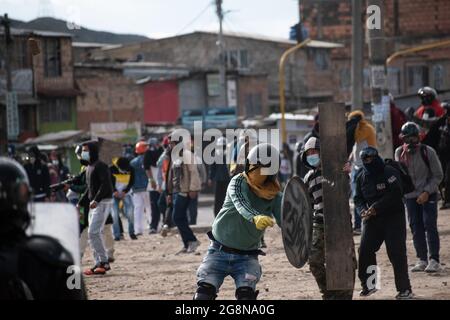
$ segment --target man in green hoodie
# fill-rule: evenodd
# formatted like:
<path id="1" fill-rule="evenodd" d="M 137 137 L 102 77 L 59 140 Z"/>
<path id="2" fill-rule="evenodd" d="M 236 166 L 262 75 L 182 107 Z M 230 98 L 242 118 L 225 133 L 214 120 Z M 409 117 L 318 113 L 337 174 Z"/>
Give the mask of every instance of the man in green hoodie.
<path id="1" fill-rule="evenodd" d="M 261 277 L 262 272 L 258 259 L 258 255 L 266 255 L 260 250 L 261 240 L 267 227 L 272 227 L 276 221 L 280 226 L 281 196 L 281 188 L 277 178 L 280 158 L 278 150 L 270 144 L 264 143 L 255 146 L 250 151 L 246 160 L 245 171 L 233 177 L 228 187 L 225 201 L 212 226 L 212 232 L 208 233 L 211 243 L 207 253 L 197 272 L 197 283 L 198 287 L 194 299 L 198 300 L 214 300 L 225 277 L 230 276 L 234 279 L 236 287 L 236 299 L 241 300 L 256 300 L 258 293 L 255 286 Z"/>

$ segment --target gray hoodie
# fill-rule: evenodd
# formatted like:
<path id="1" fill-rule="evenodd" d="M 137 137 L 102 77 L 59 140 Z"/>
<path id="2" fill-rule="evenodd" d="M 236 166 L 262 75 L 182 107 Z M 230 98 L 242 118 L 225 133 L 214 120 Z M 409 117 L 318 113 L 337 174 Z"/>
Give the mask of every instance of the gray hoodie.
<path id="1" fill-rule="evenodd" d="M 434 149 L 426 145 L 428 160 L 429 158 L 430 170 L 424 160 L 420 150 L 420 144 L 419 147 L 414 154 L 404 151 L 403 146 L 398 147 L 395 152 L 395 160 L 403 162 L 408 168 L 409 173 L 415 186 L 415 191 L 404 196 L 409 199 L 418 197 L 421 193 L 426 191 L 430 194 L 436 193 L 439 191 L 438 187 L 443 178 L 443 170 L 439 159 Z"/>

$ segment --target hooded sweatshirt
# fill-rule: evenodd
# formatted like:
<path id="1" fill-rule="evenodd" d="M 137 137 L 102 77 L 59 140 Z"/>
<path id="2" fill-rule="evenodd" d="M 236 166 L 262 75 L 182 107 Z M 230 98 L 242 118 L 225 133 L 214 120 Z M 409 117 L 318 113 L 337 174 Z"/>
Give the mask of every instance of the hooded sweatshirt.
<path id="1" fill-rule="evenodd" d="M 405 195 L 406 199 L 417 198 L 421 193 L 426 192 L 429 194 L 437 193 L 439 190 L 439 185 L 443 178 L 443 170 L 439 159 L 434 149 L 430 146 L 426 146 L 426 154 L 429 164 L 429 169 L 420 150 L 422 144 L 418 144 L 414 153 L 408 153 L 406 145 L 404 145 L 396 149 L 395 154 L 395 160 L 402 162 L 408 167 L 408 171 L 413 181 L 415 188 L 413 192 Z"/>
<path id="2" fill-rule="evenodd" d="M 258 196 L 251 188 L 245 176 L 241 173 L 232 178 L 228 187 L 224 203 L 213 223 L 212 232 L 215 239 L 222 244 L 228 247 L 245 251 L 256 250 L 260 248 L 262 238 L 265 232 L 257 229 L 253 221 L 254 216 L 263 214 L 269 216 L 273 216 L 276 220 L 278 225 L 281 225 L 280 218 L 282 193 L 278 192 L 273 199 L 265 199 Z"/>
<path id="3" fill-rule="evenodd" d="M 320 150 L 319 139 L 315 137 L 310 137 L 307 141 L 304 147 L 304 149 L 301 155 L 301 159 L 304 165 L 311 170 L 307 173 L 303 179 L 304 182 L 308 187 L 309 194 L 313 205 L 313 210 L 314 222 L 319 224 L 323 224 L 323 210 L 324 206 L 323 201 L 322 178 L 321 166 L 317 167 L 311 166 L 306 160 L 306 152 L 311 149 L 315 149 Z"/>
<path id="4" fill-rule="evenodd" d="M 354 144 L 352 153 L 354 166 L 358 169 L 362 167 L 362 162 L 359 156 L 360 151 L 366 147 L 370 146 L 373 147 L 377 147 L 376 138 L 376 132 L 374 127 L 366 120 L 363 111 L 357 110 L 350 113 L 348 117 L 349 121 L 351 121 L 356 118 L 360 119 L 357 123 L 354 132 L 354 138 L 355 144 Z M 347 134 L 351 134 L 351 132 L 347 132 Z"/>
<path id="5" fill-rule="evenodd" d="M 30 153 L 34 156 L 35 160 L 35 164 L 29 163 L 24 166 L 34 194 L 34 199 L 42 199 L 50 196 L 50 176 L 49 171 L 47 165 L 43 164 L 42 157 L 41 153 L 37 147 L 33 146 L 30 150 Z"/>
<path id="6" fill-rule="evenodd" d="M 83 197 L 83 198 L 87 196 L 90 202 L 94 201 L 98 203 L 103 200 L 107 200 L 112 199 L 113 189 L 111 178 L 111 173 L 107 164 L 99 160 L 99 148 L 97 143 L 88 143 L 90 159 L 88 167 L 86 169 L 86 176 L 87 192 Z M 82 202 L 83 199 L 79 201 Z"/>

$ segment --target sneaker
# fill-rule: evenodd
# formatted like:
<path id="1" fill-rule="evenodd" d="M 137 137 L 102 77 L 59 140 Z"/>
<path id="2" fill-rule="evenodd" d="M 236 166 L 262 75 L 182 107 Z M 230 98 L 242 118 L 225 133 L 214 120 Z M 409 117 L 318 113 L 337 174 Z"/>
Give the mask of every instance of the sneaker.
<path id="1" fill-rule="evenodd" d="M 353 231 L 353 235 L 361 235 L 361 228 L 355 228 Z"/>
<path id="2" fill-rule="evenodd" d="M 427 267 L 427 262 L 422 260 L 419 260 L 416 264 L 411 270 L 411 272 L 421 272 L 425 271 L 425 270 Z"/>
<path id="3" fill-rule="evenodd" d="M 376 291 L 377 293 L 377 289 L 375 288 L 369 289 L 367 288 L 363 288 L 360 292 L 360 297 L 367 297 L 375 293 Z"/>
<path id="4" fill-rule="evenodd" d="M 184 247 L 176 253 L 175 254 L 175 255 L 179 255 L 182 254 L 187 253 L 188 248 Z"/>
<path id="5" fill-rule="evenodd" d="M 166 224 L 164 224 L 161 230 L 161 235 L 162 237 L 166 237 L 169 231 L 169 226 Z"/>
<path id="6" fill-rule="evenodd" d="M 440 210 L 442 210 L 449 209 L 450 207 L 450 203 L 446 202 L 445 204 L 444 202 L 440 208 Z"/>
<path id="7" fill-rule="evenodd" d="M 110 263 L 112 263 L 116 260 L 113 258 L 109 258 L 108 261 L 108 263 L 102 263 L 99 265 L 107 271 L 110 271 L 111 270 Z"/>
<path id="8" fill-rule="evenodd" d="M 196 241 L 193 241 L 189 242 L 188 247 L 186 252 L 188 253 L 192 253 L 195 252 L 198 247 L 199 247 L 200 243 L 197 239 Z"/>
<path id="9" fill-rule="evenodd" d="M 120 241 L 122 239 L 118 238 L 114 238 L 114 241 Z"/>
<path id="10" fill-rule="evenodd" d="M 441 270 L 441 266 L 439 262 L 434 259 L 430 259 L 429 263 L 428 264 L 424 270 L 425 272 L 430 273 L 439 272 Z"/>
<path id="11" fill-rule="evenodd" d="M 131 234 L 130 237 L 130 239 L 135 240 L 137 240 L 137 236 L 135 234 Z"/>
<path id="12" fill-rule="evenodd" d="M 398 300 L 407 300 L 415 298 L 411 290 L 406 290 L 402 292 L 400 292 L 398 293 L 395 298 Z"/>
<path id="13" fill-rule="evenodd" d="M 149 232 L 150 235 L 155 234 L 157 234 L 157 230 L 152 228 L 151 228 Z"/>

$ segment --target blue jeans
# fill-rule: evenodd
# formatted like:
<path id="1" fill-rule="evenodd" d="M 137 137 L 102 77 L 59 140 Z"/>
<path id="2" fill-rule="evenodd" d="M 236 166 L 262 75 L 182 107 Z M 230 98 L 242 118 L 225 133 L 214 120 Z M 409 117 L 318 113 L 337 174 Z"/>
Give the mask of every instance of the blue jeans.
<path id="1" fill-rule="evenodd" d="M 355 195 L 356 191 L 356 174 L 357 170 L 353 167 L 351 173 L 351 185 L 352 199 Z M 355 205 L 354 212 L 354 229 L 361 229 L 361 218 L 360 214 Z"/>
<path id="2" fill-rule="evenodd" d="M 158 229 L 158 227 L 160 220 L 160 212 L 159 208 L 158 203 L 160 197 L 160 193 L 156 191 L 150 191 L 150 195 L 151 213 L 151 219 L 150 228 L 156 230 Z"/>
<path id="3" fill-rule="evenodd" d="M 428 253 L 430 259 L 433 259 L 439 262 L 439 256 L 440 244 L 439 235 L 437 227 L 437 221 L 438 207 L 437 194 L 431 194 L 429 198 L 428 202 L 422 205 L 416 203 L 417 198 L 410 199 L 406 199 L 406 203 L 410 227 L 413 235 L 413 241 L 417 256 L 421 260 L 428 261 Z"/>
<path id="4" fill-rule="evenodd" d="M 173 222 L 177 227 L 181 236 L 185 248 L 188 248 L 188 243 L 193 241 L 197 241 L 197 239 L 189 226 L 188 219 L 188 210 L 190 199 L 188 196 L 183 196 L 178 193 L 173 195 Z"/>
<path id="5" fill-rule="evenodd" d="M 216 289 L 218 291 L 226 277 L 230 276 L 234 279 L 236 288 L 245 287 L 250 287 L 254 290 L 262 275 L 262 270 L 257 255 L 242 255 L 226 253 L 211 245 L 208 249 L 207 253 L 197 271 L 197 283 L 207 283 L 213 285 Z"/>
<path id="6" fill-rule="evenodd" d="M 124 214 L 127 219 L 128 223 L 128 231 L 129 235 L 134 235 L 135 231 L 134 230 L 134 211 L 132 198 L 130 194 L 127 194 L 123 199 L 123 210 Z M 113 233 L 115 239 L 120 239 L 121 234 L 120 225 L 119 203 L 119 199 L 115 198 L 113 200 L 112 213 L 113 221 Z"/>
<path id="7" fill-rule="evenodd" d="M 189 216 L 189 225 L 195 225 L 197 224 L 198 208 L 198 196 L 195 198 L 191 198 L 189 202 L 188 212 Z"/>

